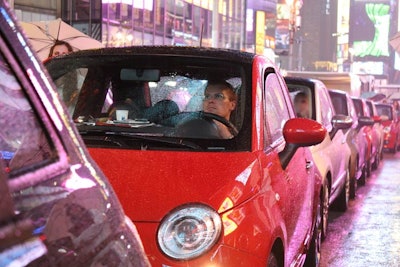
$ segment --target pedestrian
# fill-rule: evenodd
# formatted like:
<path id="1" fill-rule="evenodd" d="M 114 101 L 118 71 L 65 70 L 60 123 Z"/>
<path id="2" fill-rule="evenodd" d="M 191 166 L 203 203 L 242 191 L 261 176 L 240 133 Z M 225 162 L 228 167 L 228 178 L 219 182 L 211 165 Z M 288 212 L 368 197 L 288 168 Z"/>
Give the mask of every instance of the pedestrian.
<path id="1" fill-rule="evenodd" d="M 67 54 L 73 51 L 73 49 L 71 45 L 68 42 L 60 40 L 56 40 L 53 45 L 50 49 L 48 57 L 49 58 L 60 55 Z"/>

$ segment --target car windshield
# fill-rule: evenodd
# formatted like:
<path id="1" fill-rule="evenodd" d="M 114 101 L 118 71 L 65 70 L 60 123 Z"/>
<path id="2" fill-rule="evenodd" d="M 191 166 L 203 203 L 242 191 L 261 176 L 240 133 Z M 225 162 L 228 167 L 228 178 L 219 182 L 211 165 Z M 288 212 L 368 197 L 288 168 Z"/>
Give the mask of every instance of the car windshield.
<path id="1" fill-rule="evenodd" d="M 393 120 L 393 117 L 392 110 L 391 106 L 381 105 L 376 105 L 376 108 L 379 116 L 385 116 L 389 119 L 387 120 Z"/>
<path id="2" fill-rule="evenodd" d="M 244 126 L 246 89 L 251 81 L 242 64 L 219 59 L 207 59 L 183 56 L 122 56 L 104 56 L 86 57 L 58 59 L 47 66 L 61 96 L 87 145 L 106 146 L 114 145 L 132 148 L 142 148 L 144 139 L 176 148 L 185 146 L 182 140 L 186 140 L 191 148 L 217 147 L 223 150 L 248 150 L 250 142 L 238 142 L 237 138 Z M 106 134 L 109 141 L 104 142 Z"/>

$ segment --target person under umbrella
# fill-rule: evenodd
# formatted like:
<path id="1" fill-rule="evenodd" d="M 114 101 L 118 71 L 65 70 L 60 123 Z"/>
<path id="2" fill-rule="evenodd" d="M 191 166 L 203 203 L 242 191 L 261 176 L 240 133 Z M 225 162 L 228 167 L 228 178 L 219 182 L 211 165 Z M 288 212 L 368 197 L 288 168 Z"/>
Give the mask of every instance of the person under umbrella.
<path id="1" fill-rule="evenodd" d="M 48 58 L 49 58 L 60 55 L 67 54 L 73 51 L 73 49 L 71 45 L 68 42 L 60 40 L 56 40 L 50 49 L 48 56 Z"/>

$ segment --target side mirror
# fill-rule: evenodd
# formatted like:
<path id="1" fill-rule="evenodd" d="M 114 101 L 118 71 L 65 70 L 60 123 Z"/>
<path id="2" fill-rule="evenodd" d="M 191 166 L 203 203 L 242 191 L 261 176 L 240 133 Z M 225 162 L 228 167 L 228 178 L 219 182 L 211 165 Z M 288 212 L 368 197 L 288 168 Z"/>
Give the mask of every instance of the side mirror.
<path id="1" fill-rule="evenodd" d="M 370 117 L 366 116 L 360 116 L 358 119 L 358 125 L 359 127 L 368 126 L 372 126 L 374 124 L 374 120 Z"/>
<path id="2" fill-rule="evenodd" d="M 279 154 L 279 156 L 283 169 L 285 169 L 296 151 L 298 147 L 303 147 L 315 145 L 321 143 L 325 138 L 327 132 L 325 128 L 319 123 L 313 120 L 304 118 L 295 118 L 287 121 L 284 126 L 283 131 L 283 135 L 286 142 L 286 146 Z"/>
<path id="3" fill-rule="evenodd" d="M 381 117 L 379 116 L 373 116 L 372 118 L 374 121 L 374 123 L 381 123 L 382 121 Z"/>
<path id="4" fill-rule="evenodd" d="M 333 116 L 332 121 L 333 128 L 331 132 L 329 134 L 331 138 L 332 139 L 338 131 L 338 130 L 342 129 L 343 130 L 348 129 L 352 126 L 353 122 L 352 118 L 350 116 L 339 114 Z"/>

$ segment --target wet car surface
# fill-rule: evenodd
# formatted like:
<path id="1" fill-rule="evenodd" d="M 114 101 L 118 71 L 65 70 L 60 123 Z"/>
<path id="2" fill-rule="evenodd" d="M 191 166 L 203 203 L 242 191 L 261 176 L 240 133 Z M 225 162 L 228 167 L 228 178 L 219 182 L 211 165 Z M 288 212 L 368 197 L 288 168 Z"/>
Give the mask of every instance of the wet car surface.
<path id="1" fill-rule="evenodd" d="M 377 110 L 378 115 L 381 117 L 383 127 L 384 137 L 384 141 L 383 148 L 388 151 L 395 153 L 399 150 L 400 146 L 400 125 L 399 118 L 391 104 L 379 103 L 375 105 Z"/>
<path id="2" fill-rule="evenodd" d="M 209 264 L 224 266 L 267 266 L 301 266 L 307 258 L 309 266 L 318 265 L 321 236 L 321 178 L 307 146 L 321 142 L 327 131 L 314 120 L 296 118 L 284 81 L 275 67 L 263 57 L 243 52 L 201 48 L 175 47 L 132 47 L 107 49 L 74 53 L 46 61 L 46 67 L 62 94 L 69 95 L 65 86 L 73 84 L 78 97 L 69 106 L 68 97 L 64 99 L 91 154 L 108 176 L 129 216 L 138 227 L 147 254 L 153 266 L 203 266 Z M 229 84 L 236 96 L 234 108 L 229 119 L 203 110 L 210 107 L 205 103 L 228 102 L 227 96 L 216 93 L 210 96 L 206 92 L 215 79 Z M 220 135 L 221 125 L 230 132 L 226 135 Z M 128 106 L 135 101 L 134 109 Z"/>
<path id="3" fill-rule="evenodd" d="M 351 150 L 350 167 L 350 197 L 355 198 L 358 183 L 362 184 L 365 183 L 367 172 L 368 159 L 367 155 L 368 151 L 368 141 L 363 128 L 374 124 L 373 120 L 369 117 L 365 116 L 358 116 L 351 97 L 345 91 L 334 90 L 330 89 L 329 92 L 333 105 L 337 114 L 341 114 L 349 116 L 352 118 L 353 122 L 352 126 L 346 131 L 346 140 Z"/>
<path id="4" fill-rule="evenodd" d="M 346 211 L 350 196 L 350 173 L 351 151 L 349 146 L 346 141 L 345 131 L 353 124 L 351 117 L 344 115 L 336 114 L 327 89 L 324 83 L 319 80 L 313 79 L 286 76 L 285 78 L 291 97 L 296 109 L 302 108 L 304 110 L 298 110 L 298 116 L 305 116 L 320 123 L 328 130 L 323 142 L 310 148 L 315 162 L 323 178 L 323 226 L 322 234 L 325 239 L 328 226 L 328 220 L 329 208 L 333 208 L 340 211 Z M 298 102 L 299 98 L 302 101 Z"/>
<path id="5" fill-rule="evenodd" d="M 0 197 L 0 266 L 149 266 L 135 227 L 125 215 L 113 190 L 105 176 L 90 157 L 75 127 L 71 122 L 50 80 L 46 78 L 46 71 L 27 44 L 7 4 L 0 2 L 0 110 L 2 115 L 0 121 Z"/>

